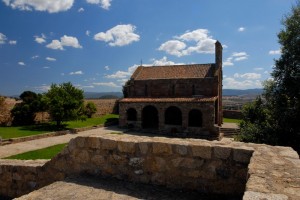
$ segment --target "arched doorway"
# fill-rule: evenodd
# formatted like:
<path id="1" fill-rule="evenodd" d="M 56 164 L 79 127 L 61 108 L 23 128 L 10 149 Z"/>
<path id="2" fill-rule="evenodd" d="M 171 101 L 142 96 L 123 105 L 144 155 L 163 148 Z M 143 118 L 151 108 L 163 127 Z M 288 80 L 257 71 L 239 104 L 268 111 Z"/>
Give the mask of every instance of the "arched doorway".
<path id="1" fill-rule="evenodd" d="M 165 112 L 165 124 L 172 125 L 182 125 L 182 114 L 180 109 L 174 106 L 170 106 L 172 107 L 168 107 Z"/>
<path id="2" fill-rule="evenodd" d="M 142 113 L 142 127 L 145 129 L 157 129 L 158 127 L 158 121 L 159 123 L 158 117 L 158 113 L 157 109 L 153 106 L 147 106 L 143 108 Z"/>
<path id="3" fill-rule="evenodd" d="M 133 108 L 129 108 L 126 113 L 127 113 L 127 121 L 136 121 L 137 119 L 137 111 Z"/>
<path id="4" fill-rule="evenodd" d="M 189 113 L 189 118 L 188 125 L 191 127 L 202 127 L 202 115 L 201 111 L 196 109 L 192 109 Z"/>

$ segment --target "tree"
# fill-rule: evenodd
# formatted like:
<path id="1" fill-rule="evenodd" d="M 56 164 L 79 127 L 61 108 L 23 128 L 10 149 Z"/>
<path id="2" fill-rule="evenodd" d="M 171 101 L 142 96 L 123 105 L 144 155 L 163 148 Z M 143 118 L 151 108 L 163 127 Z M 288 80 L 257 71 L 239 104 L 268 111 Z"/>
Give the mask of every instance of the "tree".
<path id="1" fill-rule="evenodd" d="M 97 111 L 96 105 L 92 102 L 88 102 L 85 106 L 84 111 L 85 115 L 89 118 L 91 118 L 93 114 L 95 114 Z"/>
<path id="2" fill-rule="evenodd" d="M 23 101 L 20 103 L 16 104 L 12 110 L 11 111 L 13 118 L 13 124 L 16 125 L 29 125 L 34 124 L 35 114 L 35 113 L 39 111 L 41 106 L 41 96 L 31 91 L 25 91 L 20 95 L 20 99 Z"/>
<path id="3" fill-rule="evenodd" d="M 49 91 L 45 94 L 44 99 L 47 105 L 47 109 L 53 120 L 56 121 L 56 125 L 59 127 L 63 121 L 66 121 L 78 119 L 83 115 L 82 111 L 84 95 L 83 97 L 83 91 L 75 87 L 69 82 L 67 83 L 63 83 L 59 85 L 56 84 L 52 84 Z"/>
<path id="4" fill-rule="evenodd" d="M 266 112 L 267 114 L 265 119 L 261 120 L 262 124 L 271 125 L 272 130 L 268 130 L 266 134 L 264 127 L 260 127 L 262 135 L 259 137 L 264 138 L 267 133 L 273 132 L 271 135 L 277 139 L 279 145 L 288 145 L 293 147 L 300 152 L 300 125 L 299 121 L 300 117 L 300 1 L 297 1 L 296 5 L 292 7 L 292 11 L 284 17 L 282 21 L 283 27 L 278 36 L 279 42 L 281 46 L 281 55 L 279 59 L 275 61 L 275 65 L 271 74 L 273 80 L 265 82 L 264 87 L 264 93 L 265 103 L 262 107 Z M 251 130 L 249 127 L 254 124 L 252 122 L 248 126 L 246 122 L 241 123 L 241 130 L 244 131 L 248 128 L 248 134 L 251 134 Z M 264 117 L 265 113 L 258 113 L 257 117 L 261 119 Z M 272 144 L 273 138 L 269 138 L 269 141 L 264 142 Z M 250 112 L 245 114 L 249 116 Z"/>

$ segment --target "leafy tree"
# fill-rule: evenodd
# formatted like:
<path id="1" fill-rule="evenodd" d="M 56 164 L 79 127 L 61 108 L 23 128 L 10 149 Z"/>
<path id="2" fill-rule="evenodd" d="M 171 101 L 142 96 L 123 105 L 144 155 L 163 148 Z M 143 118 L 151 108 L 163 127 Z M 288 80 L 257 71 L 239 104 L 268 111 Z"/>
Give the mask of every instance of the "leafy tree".
<path id="1" fill-rule="evenodd" d="M 262 107 L 267 111 L 269 117 L 265 118 L 265 123 L 271 125 L 274 133 L 273 136 L 278 138 L 278 143 L 281 145 L 288 145 L 293 147 L 300 152 L 300 125 L 299 121 L 300 117 L 300 1 L 297 1 L 296 5 L 292 7 L 291 13 L 287 14 L 282 21 L 283 27 L 278 36 L 279 42 L 281 45 L 281 55 L 279 59 L 275 60 L 275 65 L 272 74 L 273 81 L 267 81 L 264 86 L 265 91 L 264 96 L 266 100 L 266 104 Z M 257 117 L 265 116 L 261 112 Z M 265 134 L 264 129 L 262 129 L 262 133 Z M 272 143 L 272 141 L 265 141 L 268 143 Z M 240 128 L 246 128 L 246 126 Z"/>
<path id="2" fill-rule="evenodd" d="M 89 118 L 91 118 L 93 114 L 95 114 L 97 111 L 96 105 L 92 102 L 88 102 L 85 106 L 84 111 L 85 115 Z"/>
<path id="3" fill-rule="evenodd" d="M 16 125 L 29 125 L 34 123 L 35 115 L 35 113 L 39 111 L 41 106 L 40 99 L 41 101 L 41 96 L 31 91 L 25 91 L 20 95 L 20 99 L 23 101 L 20 103 L 16 104 L 12 110 L 11 111 L 13 118 L 13 124 Z"/>
<path id="4" fill-rule="evenodd" d="M 59 85 L 55 84 L 52 84 L 49 91 L 45 94 L 44 99 L 44 100 L 47 104 L 48 111 L 54 121 L 56 121 L 57 126 L 59 127 L 63 121 L 66 121 L 73 120 L 81 118 L 83 114 L 82 111 L 84 95 L 83 97 L 83 91 L 75 87 L 69 82 L 67 83 L 63 83 Z"/>

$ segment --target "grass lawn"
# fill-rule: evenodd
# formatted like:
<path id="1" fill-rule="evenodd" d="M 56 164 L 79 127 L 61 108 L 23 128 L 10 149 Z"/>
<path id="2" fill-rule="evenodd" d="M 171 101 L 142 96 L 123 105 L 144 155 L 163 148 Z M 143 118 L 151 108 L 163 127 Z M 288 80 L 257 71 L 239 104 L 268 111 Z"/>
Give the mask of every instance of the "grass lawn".
<path id="1" fill-rule="evenodd" d="M 223 118 L 223 122 L 228 123 L 238 123 L 238 124 L 242 121 L 239 119 L 233 119 L 227 118 Z"/>
<path id="2" fill-rule="evenodd" d="M 2 137 L 2 139 L 6 139 L 22 137 L 33 135 L 41 134 L 54 131 L 61 130 L 71 129 L 75 128 L 90 127 L 104 124 L 118 118 L 118 115 L 113 114 L 109 114 L 98 118 L 89 118 L 84 121 L 72 121 L 66 122 L 64 123 L 64 127 L 61 129 L 57 129 L 57 128 L 54 123 L 41 124 L 37 125 L 28 126 L 10 127 L 0 127 L 0 137 Z"/>
<path id="3" fill-rule="evenodd" d="M 5 158 L 6 159 L 11 159 L 28 160 L 45 159 L 50 159 L 52 158 L 60 152 L 62 151 L 62 149 L 68 144 L 60 144 L 52 146 L 46 148 L 33 151 L 26 152 L 21 154 L 15 155 Z"/>

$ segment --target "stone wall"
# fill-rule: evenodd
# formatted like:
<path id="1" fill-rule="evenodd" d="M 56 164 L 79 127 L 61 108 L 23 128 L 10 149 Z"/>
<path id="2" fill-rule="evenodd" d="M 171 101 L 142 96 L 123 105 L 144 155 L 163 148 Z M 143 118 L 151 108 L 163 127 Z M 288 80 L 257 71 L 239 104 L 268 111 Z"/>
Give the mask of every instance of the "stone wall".
<path id="1" fill-rule="evenodd" d="M 267 198 L 284 199 L 300 199 L 300 162 L 298 154 L 290 148 L 284 147 L 275 147 L 264 145 L 247 144 L 228 141 L 223 142 L 194 139 L 184 139 L 108 134 L 100 136 L 80 137 L 73 139 L 63 151 L 49 162 L 37 161 L 14 161 L 0 160 L 0 195 L 16 197 L 66 177 L 81 174 L 87 174 L 104 177 L 113 177 L 131 181 L 165 186 L 171 188 L 194 190 L 207 193 L 228 194 L 233 195 L 244 194 L 244 200 Z"/>
<path id="2" fill-rule="evenodd" d="M 233 119 L 242 119 L 242 112 L 239 110 L 223 110 L 223 117 Z"/>

